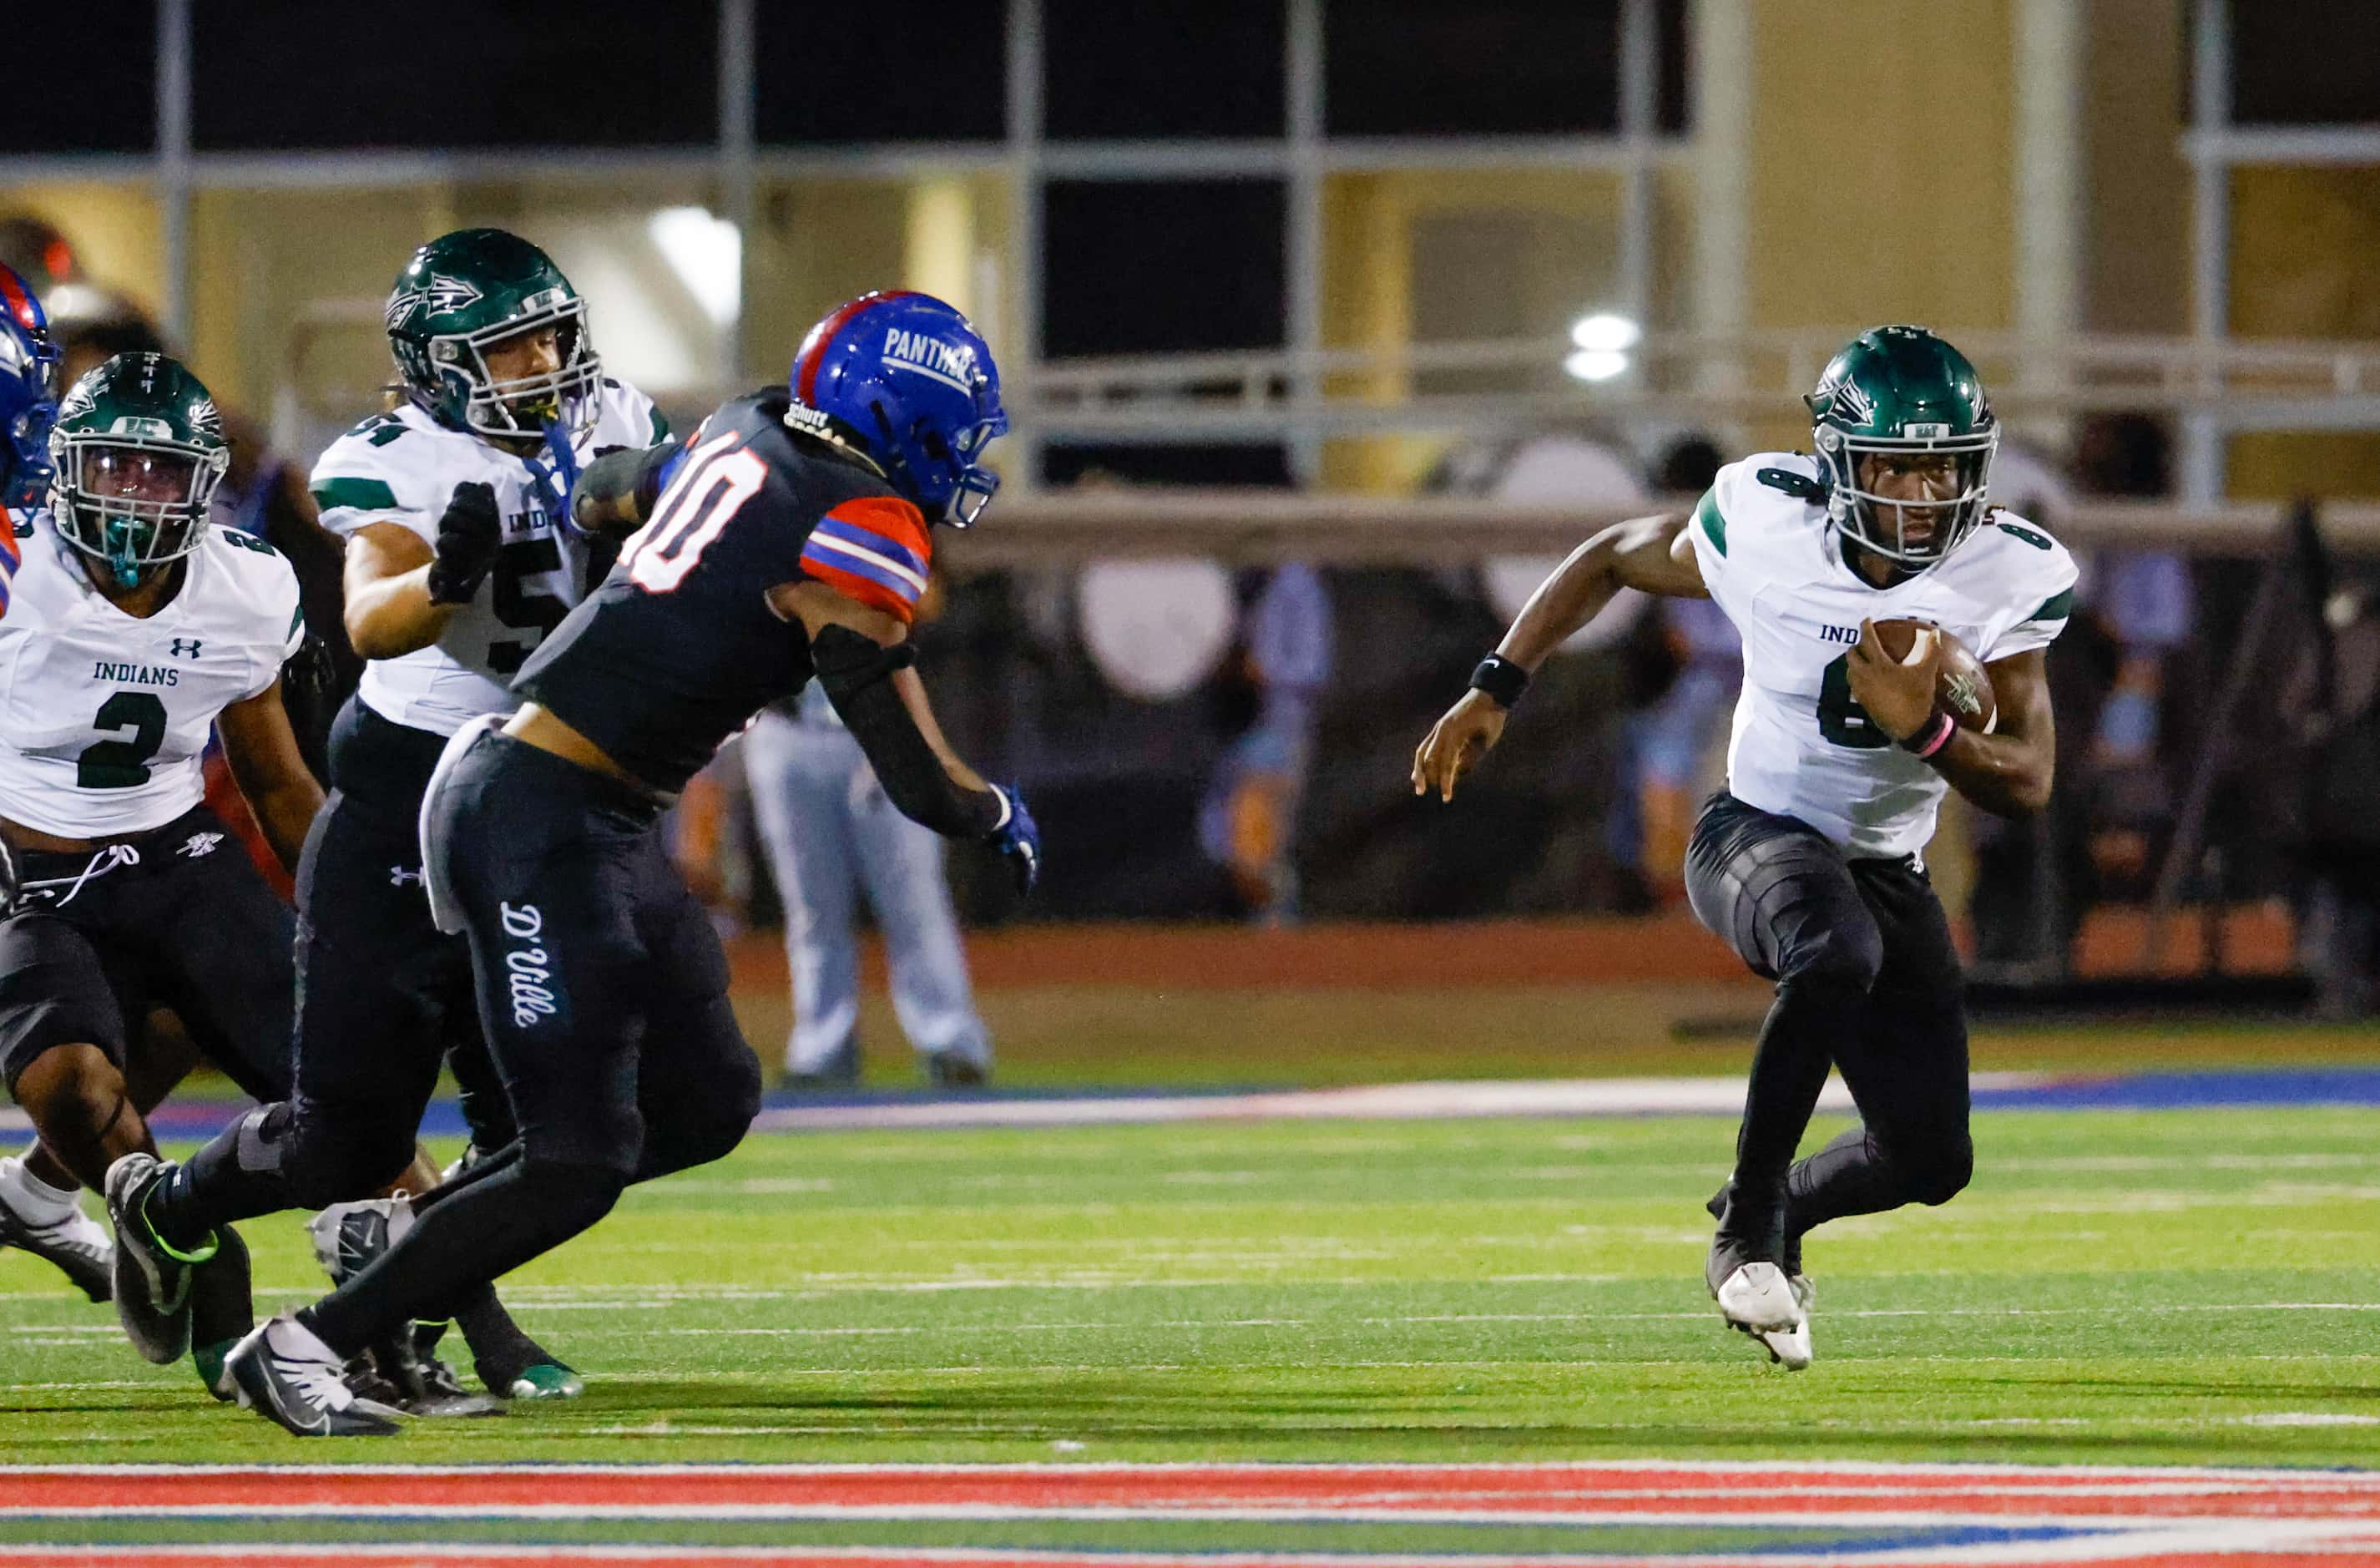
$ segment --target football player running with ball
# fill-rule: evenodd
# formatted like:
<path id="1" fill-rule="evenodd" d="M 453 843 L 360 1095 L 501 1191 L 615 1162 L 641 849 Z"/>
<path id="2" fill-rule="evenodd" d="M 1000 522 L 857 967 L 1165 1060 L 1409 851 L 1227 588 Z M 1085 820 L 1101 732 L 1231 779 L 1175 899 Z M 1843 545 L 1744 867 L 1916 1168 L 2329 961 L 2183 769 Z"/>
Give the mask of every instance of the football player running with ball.
<path id="1" fill-rule="evenodd" d="M 606 457 L 580 484 L 581 517 L 648 518 L 605 581 L 525 663 L 514 688 L 528 700 L 515 716 L 467 724 L 445 748 L 422 809 L 423 862 L 441 927 L 467 932 L 492 1053 L 522 1127 L 518 1142 L 413 1204 L 411 1225 L 384 1255 L 309 1309 L 274 1319 L 234 1351 L 229 1366 L 253 1406 L 299 1435 L 387 1431 L 336 1380 L 340 1361 L 442 1302 L 562 1245 L 602 1219 L 627 1185 L 721 1158 L 738 1143 L 759 1105 L 759 1068 L 728 1006 L 726 962 L 710 918 L 671 864 L 657 823 L 671 798 L 753 714 L 818 679 L 899 808 L 939 832 L 994 846 L 1029 886 L 1038 862 L 1038 832 L 1015 791 L 985 784 L 944 744 L 912 662 L 907 629 L 927 581 L 934 523 L 971 524 L 997 485 L 979 460 L 1006 423 L 991 354 L 962 314 L 929 296 L 894 292 L 852 300 L 811 329 L 788 381 L 718 408 L 688 444 Z"/>
<path id="2" fill-rule="evenodd" d="M 86 373 L 55 408 L 49 507 L 17 514 L 0 574 L 0 824 L 23 885 L 0 923 L 0 1051 L 9 1091 L 67 1173 L 113 1197 L 118 1173 L 154 1152 L 142 1110 L 171 1080 L 144 1092 L 127 1084 L 147 1052 L 142 1030 L 152 1006 L 170 1007 L 205 1056 L 249 1094 L 270 1099 L 287 1092 L 291 1030 L 290 913 L 203 800 L 202 755 L 212 731 L 273 852 L 293 865 L 322 795 L 304 765 L 280 700 L 281 670 L 304 639 L 298 582 L 289 563 L 252 535 L 208 526 L 208 504 L 229 459 L 220 416 L 203 385 L 169 357 L 121 354 Z M 168 1262 L 170 1279 L 149 1278 L 120 1246 L 113 1257 L 113 1296 L 128 1336 L 147 1359 L 168 1365 L 197 1344 L 200 1374 L 221 1398 L 223 1354 L 249 1328 L 248 1258 L 229 1228 L 197 1235 Z"/>
<path id="3" fill-rule="evenodd" d="M 1460 776 L 1496 745 L 1534 667 L 1621 589 L 1715 600 L 1743 637 L 1745 677 L 1730 743 L 1727 787 L 1706 803 L 1687 850 L 1686 886 L 1696 918 L 1777 989 L 1754 1055 L 1733 1176 L 1707 1206 L 1718 1222 L 1705 1277 L 1724 1318 L 1791 1368 L 1809 1365 L 1812 1289 L 1801 1263 L 1803 1235 L 1827 1220 L 1950 1199 L 1972 1174 L 1966 1038 L 1960 962 L 1921 857 L 1947 788 L 2004 817 L 2038 811 L 2051 793 L 2054 740 L 2044 651 L 2064 626 L 2077 570 L 2066 551 L 2034 525 L 1985 504 L 1998 429 L 1974 369 L 1953 346 L 1921 328 L 1893 325 L 1866 332 L 1833 358 L 1809 398 L 1817 455 L 1760 453 L 1724 468 L 1691 517 L 1650 517 L 1608 529 L 1575 550 L 1543 585 L 1415 753 L 1413 786 L 1451 800 Z M 1830 1067 L 1840 1069 L 1863 1122 L 1803 1161 L 1793 1158 Z M 1961 722 L 1963 697 L 1996 722 Z"/>
<path id="4" fill-rule="evenodd" d="M 331 732 L 332 794 L 299 866 L 298 1034 L 295 1094 L 249 1112 L 183 1165 L 159 1164 L 127 1190 L 145 1215 L 132 1244 L 164 1255 L 225 1222 L 291 1208 L 328 1209 L 314 1223 L 318 1253 L 337 1281 L 368 1263 L 412 1217 L 402 1200 L 373 1199 L 413 1161 L 417 1129 L 450 1051 L 478 1154 L 492 1155 L 515 1137 L 511 1112 L 487 1068 L 467 944 L 432 924 L 416 832 L 424 792 L 445 739 L 480 716 L 507 717 L 520 705 L 507 683 L 606 568 L 616 548 L 571 523 L 569 488 L 600 449 L 640 451 L 667 437 L 667 427 L 644 395 L 603 374 L 579 296 L 541 249 L 505 230 L 452 232 L 422 246 L 396 277 L 384 317 L 406 401 L 348 431 L 323 453 L 310 481 L 325 527 L 346 538 L 346 626 L 366 672 Z M 425 1357 L 446 1319 L 459 1321 L 489 1392 L 510 1399 L 572 1397 L 581 1389 L 576 1374 L 512 1323 L 481 1276 L 472 1290 L 417 1305 L 421 1322 L 371 1346 L 374 1360 L 418 1398 L 462 1393 L 434 1358 L 408 1367 L 408 1348 Z"/>

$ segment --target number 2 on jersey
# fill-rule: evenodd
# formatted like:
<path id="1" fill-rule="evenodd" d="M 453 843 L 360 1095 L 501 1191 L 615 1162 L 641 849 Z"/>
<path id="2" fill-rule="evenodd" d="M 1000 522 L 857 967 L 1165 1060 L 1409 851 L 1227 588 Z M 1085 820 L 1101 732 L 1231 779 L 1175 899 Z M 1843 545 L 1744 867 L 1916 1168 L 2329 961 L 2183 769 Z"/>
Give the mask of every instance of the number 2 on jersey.
<path id="1" fill-rule="evenodd" d="M 152 772 L 146 762 L 162 748 L 169 719 L 164 702 L 152 692 L 125 690 L 114 693 L 100 706 L 92 726 L 103 731 L 134 730 L 133 739 L 101 741 L 85 748 L 77 760 L 77 787 L 95 790 L 136 787 L 148 782 Z"/>
<path id="2" fill-rule="evenodd" d="M 767 466 L 757 455 L 737 445 L 745 439 L 741 432 L 728 432 L 692 451 L 683 470 L 664 492 L 652 518 L 630 539 L 621 556 L 635 584 L 650 593 L 674 591 L 697 565 L 702 553 L 767 480 Z"/>

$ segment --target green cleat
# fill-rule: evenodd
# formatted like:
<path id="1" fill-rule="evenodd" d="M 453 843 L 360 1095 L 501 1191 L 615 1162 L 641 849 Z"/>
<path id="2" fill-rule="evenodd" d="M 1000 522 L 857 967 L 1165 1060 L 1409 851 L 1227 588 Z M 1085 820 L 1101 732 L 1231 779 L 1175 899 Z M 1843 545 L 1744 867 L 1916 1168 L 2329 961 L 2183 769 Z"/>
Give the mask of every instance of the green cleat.
<path id="1" fill-rule="evenodd" d="M 191 1359 L 203 1383 L 212 1397 L 223 1404 L 237 1403 L 237 1386 L 225 1368 L 226 1357 L 240 1341 L 237 1338 L 193 1346 Z"/>
<path id="2" fill-rule="evenodd" d="M 578 1398 L 584 1392 L 584 1384 L 574 1369 L 557 1362 L 540 1362 L 524 1368 L 513 1378 L 504 1392 L 506 1397 L 518 1401 L 557 1401 Z"/>

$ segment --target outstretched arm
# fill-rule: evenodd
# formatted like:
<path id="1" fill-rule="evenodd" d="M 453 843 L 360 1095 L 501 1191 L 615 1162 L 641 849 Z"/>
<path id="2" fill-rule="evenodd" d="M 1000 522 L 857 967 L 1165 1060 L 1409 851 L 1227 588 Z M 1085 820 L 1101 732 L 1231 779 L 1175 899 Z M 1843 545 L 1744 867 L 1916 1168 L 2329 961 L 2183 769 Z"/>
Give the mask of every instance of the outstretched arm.
<path id="1" fill-rule="evenodd" d="M 1038 869 L 1038 831 L 1015 790 L 990 785 L 954 754 L 941 732 L 912 660 L 906 625 L 894 615 L 853 601 L 822 582 L 804 580 L 773 590 L 769 600 L 778 613 L 798 620 L 808 635 L 812 663 L 823 689 L 852 735 L 859 742 L 889 799 L 905 815 L 944 835 L 989 842 L 1011 860 L 1020 891 L 1028 891 Z"/>
<path id="2" fill-rule="evenodd" d="M 1578 546 L 1535 591 L 1498 646 L 1497 655 L 1528 673 L 1606 606 L 1622 587 L 1665 597 L 1707 598 L 1684 516 L 1670 515 L 1635 519 L 1609 528 Z M 1448 801 L 1462 772 L 1475 765 L 1500 740 L 1508 710 L 1487 693 L 1473 688 L 1441 717 L 1416 750 L 1411 777 L 1415 793 L 1422 796 L 1434 787 Z"/>

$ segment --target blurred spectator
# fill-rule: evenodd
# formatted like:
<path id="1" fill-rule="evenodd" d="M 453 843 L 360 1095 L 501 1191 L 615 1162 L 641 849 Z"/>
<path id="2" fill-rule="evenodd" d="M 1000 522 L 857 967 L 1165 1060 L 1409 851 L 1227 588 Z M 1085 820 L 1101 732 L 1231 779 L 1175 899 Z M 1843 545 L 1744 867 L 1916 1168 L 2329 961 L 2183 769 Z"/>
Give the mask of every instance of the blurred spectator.
<path id="1" fill-rule="evenodd" d="M 1608 823 L 1608 840 L 1614 862 L 1624 870 L 1623 908 L 1649 908 L 1682 898 L 1684 848 L 1699 802 L 1725 779 L 1725 742 L 1742 678 L 1742 643 L 1731 621 L 1708 600 L 1662 600 L 1652 611 L 1673 675 L 1650 701 L 1629 714 L 1623 725 L 1613 809 Z M 1694 433 L 1677 439 L 1664 449 L 1650 475 L 1653 490 L 1663 496 L 1699 496 L 1714 483 L 1724 456 L 1708 437 Z"/>
<path id="2" fill-rule="evenodd" d="M 2330 657 L 2310 662 L 2289 705 L 2311 712 L 2308 830 L 2304 858 L 2307 881 L 2300 928 L 2301 961 L 2316 986 L 2319 1012 L 2340 1020 L 2369 1017 L 2380 1011 L 2380 610 L 2368 589 L 2334 593 L 2324 609 Z"/>
<path id="3" fill-rule="evenodd" d="M 73 289 L 81 273 L 74 249 L 62 232 L 45 220 L 24 213 L 0 217 L 0 263 L 10 267 L 25 279 L 55 320 L 60 308 L 55 302 L 62 291 Z"/>
<path id="4" fill-rule="evenodd" d="M 942 839 L 893 808 L 863 752 L 815 681 L 796 699 L 763 712 L 740 743 L 751 802 L 783 906 L 795 1019 L 785 1055 L 789 1087 L 813 1090 L 849 1088 L 859 1082 L 857 913 L 863 893 L 883 937 L 894 1012 L 930 1083 L 942 1088 L 972 1088 L 989 1081 L 992 1045 L 975 1006 L 964 948 L 945 875 Z M 930 615 L 939 590 L 920 609 Z"/>
<path id="5" fill-rule="evenodd" d="M 1269 926 L 1293 921 L 1298 914 L 1298 886 L 1293 856 L 1296 820 L 1312 764 L 1318 702 L 1331 674 L 1333 648 L 1330 596 L 1318 570 L 1293 561 L 1271 570 L 1247 610 L 1244 623 L 1240 688 L 1253 707 L 1250 721 L 1224 754 L 1199 810 L 1199 839 L 1207 855 L 1228 871 L 1241 904 L 1253 919 Z"/>
<path id="6" fill-rule="evenodd" d="M 1976 875 L 1966 910 L 1975 936 L 1974 971 L 1979 978 L 2003 983 L 2040 983 L 2064 978 L 2083 914 L 2097 894 L 2090 851 L 2095 792 L 2090 778 L 2091 740 L 2109 675 L 2104 626 L 2090 606 L 2088 565 L 2068 630 L 2046 661 L 2057 723 L 2056 789 L 2045 812 L 2016 820 L 1980 812 L 1971 814 Z M 2073 502 L 2073 490 L 2056 456 L 2011 440 L 2002 444 L 1989 480 L 1993 506 L 2057 532 Z"/>

